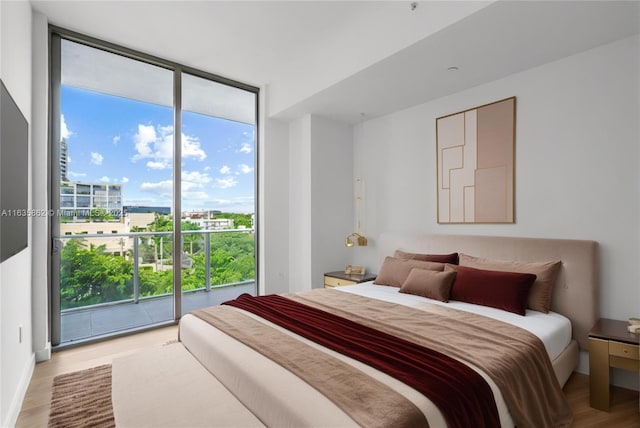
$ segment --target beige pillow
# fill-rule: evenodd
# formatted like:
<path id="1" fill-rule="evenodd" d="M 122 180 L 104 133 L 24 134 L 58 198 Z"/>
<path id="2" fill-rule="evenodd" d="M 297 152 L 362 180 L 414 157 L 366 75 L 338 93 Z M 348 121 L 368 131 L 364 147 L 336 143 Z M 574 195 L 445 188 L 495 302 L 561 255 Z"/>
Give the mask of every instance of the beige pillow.
<path id="1" fill-rule="evenodd" d="M 395 251 L 394 256 L 395 258 L 408 259 L 427 261 L 434 262 L 445 263 L 458 264 L 458 253 L 442 254 L 430 254 L 416 253 L 406 252 L 399 249 Z"/>
<path id="2" fill-rule="evenodd" d="M 446 272 L 441 272 L 416 268 L 413 268 L 400 288 L 399 292 L 421 296 L 440 301 L 448 302 L 451 288 L 456 272 L 452 271 Z"/>
<path id="3" fill-rule="evenodd" d="M 550 310 L 554 284 L 561 265 L 561 261 L 537 262 L 523 262 L 499 260 L 480 258 L 460 253 L 459 256 L 459 265 L 480 269 L 508 272 L 526 273 L 535 274 L 537 277 L 529 293 L 527 307 L 532 310 L 546 313 Z"/>
<path id="4" fill-rule="evenodd" d="M 415 268 L 438 271 L 442 271 L 444 268 L 444 264 L 440 263 L 406 259 L 401 259 L 387 256 L 384 261 L 374 282 L 374 284 L 386 285 L 398 287 L 401 287 L 412 269 Z"/>

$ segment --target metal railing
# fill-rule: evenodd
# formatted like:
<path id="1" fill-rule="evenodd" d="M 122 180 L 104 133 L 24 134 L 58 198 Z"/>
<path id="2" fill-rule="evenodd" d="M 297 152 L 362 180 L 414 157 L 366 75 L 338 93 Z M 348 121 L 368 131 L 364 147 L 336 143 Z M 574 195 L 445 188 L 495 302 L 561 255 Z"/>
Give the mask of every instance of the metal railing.
<path id="1" fill-rule="evenodd" d="M 131 302 L 137 303 L 142 299 L 151 299 L 171 295 L 172 293 L 155 294 L 150 296 L 140 296 L 140 238 L 161 236 L 160 247 L 160 266 L 164 260 L 163 236 L 172 237 L 173 231 L 155 232 L 101 233 L 90 234 L 84 233 L 61 236 L 57 238 L 63 242 L 76 239 L 88 240 L 93 239 L 99 240 L 133 238 L 133 245 L 127 248 L 133 259 L 133 298 L 85 305 L 77 307 L 62 309 L 62 312 L 72 311 Z M 254 233 L 255 229 L 220 229 L 218 230 L 183 230 L 181 234 L 182 238 L 181 252 L 181 268 L 190 268 L 182 265 L 186 261 L 185 257 L 190 260 L 189 255 L 193 257 L 194 253 L 188 254 L 182 250 L 185 244 L 183 235 L 202 235 L 204 239 L 204 246 L 203 251 L 205 256 L 204 261 L 205 279 L 203 287 L 189 290 L 183 290 L 183 293 L 190 292 L 204 291 L 208 292 L 212 289 L 249 284 L 255 282 L 255 278 L 230 283 L 211 285 L 211 234 L 244 233 Z M 119 244 L 122 257 L 125 251 L 123 244 Z M 167 244 L 171 247 L 171 238 Z M 255 256 L 255 247 L 253 255 Z"/>

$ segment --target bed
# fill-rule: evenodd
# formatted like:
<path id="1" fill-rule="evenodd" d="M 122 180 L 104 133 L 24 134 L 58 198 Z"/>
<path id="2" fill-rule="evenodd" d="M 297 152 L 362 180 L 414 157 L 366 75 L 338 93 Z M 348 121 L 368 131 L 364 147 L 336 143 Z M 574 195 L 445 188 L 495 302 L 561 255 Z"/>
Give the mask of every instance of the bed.
<path id="1" fill-rule="evenodd" d="M 491 259 L 521 262 L 560 261 L 549 315 L 527 309 L 525 317 L 473 303 L 451 301 L 444 303 L 413 294 L 399 293 L 399 287 L 372 283 L 256 299 L 247 296 L 225 305 L 182 317 L 179 331 L 181 346 L 230 393 L 224 399 L 236 403 L 245 413 L 240 426 L 263 424 L 276 427 L 325 426 L 345 427 L 352 426 L 569 426 L 572 417 L 561 388 L 577 365 L 579 349 L 586 349 L 588 330 L 598 318 L 598 243 L 591 241 L 450 235 L 414 235 L 384 234 L 376 242 L 381 267 L 396 250 L 428 254 L 462 253 Z M 424 354 L 435 360 L 428 369 L 416 368 L 413 359 Z M 384 344 L 368 345 L 373 336 L 380 336 Z M 432 391 L 425 384 L 439 384 L 452 383 Z M 346 349 L 345 342 L 355 343 L 356 350 Z M 405 365 L 415 371 L 397 372 Z M 290 315 L 305 310 L 297 319 Z M 439 376 L 427 382 L 422 377 Z M 329 332 L 337 337 L 322 338 Z"/>

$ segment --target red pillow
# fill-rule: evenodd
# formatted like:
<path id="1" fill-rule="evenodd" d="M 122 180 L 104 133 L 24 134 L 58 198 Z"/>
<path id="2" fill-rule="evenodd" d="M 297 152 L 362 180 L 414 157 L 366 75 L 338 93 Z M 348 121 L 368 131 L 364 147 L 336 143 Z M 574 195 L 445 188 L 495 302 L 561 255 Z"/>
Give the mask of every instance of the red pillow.
<path id="1" fill-rule="evenodd" d="M 492 307 L 515 313 L 524 316 L 526 309 L 529 292 L 536 278 L 535 274 L 484 270 L 461 266 L 457 266 L 457 273 L 450 294 L 450 300 L 454 300 Z"/>

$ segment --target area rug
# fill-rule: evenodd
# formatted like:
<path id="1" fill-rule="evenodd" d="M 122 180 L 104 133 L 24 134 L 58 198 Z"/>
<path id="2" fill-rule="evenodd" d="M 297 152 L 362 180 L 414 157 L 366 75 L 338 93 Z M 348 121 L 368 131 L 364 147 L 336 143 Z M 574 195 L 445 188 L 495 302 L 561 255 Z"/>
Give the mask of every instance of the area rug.
<path id="1" fill-rule="evenodd" d="M 83 427 L 110 428 L 115 426 L 111 396 L 111 384 L 112 374 L 111 365 L 107 364 L 85 370 L 56 376 L 53 381 L 52 396 L 48 427 L 53 428 L 70 428 Z"/>

